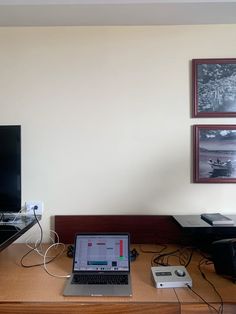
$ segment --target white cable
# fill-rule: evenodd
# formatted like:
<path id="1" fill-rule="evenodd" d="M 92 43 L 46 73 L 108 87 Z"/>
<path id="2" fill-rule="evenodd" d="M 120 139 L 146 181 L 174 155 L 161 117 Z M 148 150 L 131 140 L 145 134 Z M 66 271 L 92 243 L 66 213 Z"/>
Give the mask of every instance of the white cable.
<path id="1" fill-rule="evenodd" d="M 22 207 L 15 215 L 15 216 L 11 223 L 15 222 L 15 221 L 17 218 L 21 213 L 24 208 Z"/>
<path id="2" fill-rule="evenodd" d="M 14 223 L 18 217 L 18 215 L 19 217 L 21 213 L 24 208 L 22 207 L 19 211 L 15 213 L 11 213 L 13 216 L 14 214 L 14 216 L 13 220 L 9 221 L 10 223 Z M 4 217 L 4 212 L 3 215 Z"/>
<path id="3" fill-rule="evenodd" d="M 50 275 L 54 277 L 61 278 L 70 278 L 70 277 L 69 273 L 68 275 L 57 275 L 50 272 L 47 268 L 46 264 L 47 254 L 48 252 L 52 247 L 62 245 L 63 247 L 61 253 L 57 256 L 61 256 L 63 253 L 65 249 L 65 244 L 63 243 L 57 242 L 59 243 L 55 243 L 49 246 L 45 252 L 44 257 L 44 268 L 46 272 Z"/>
<path id="4" fill-rule="evenodd" d="M 26 243 L 27 247 L 39 254 L 42 257 L 44 257 L 45 253 L 43 251 L 42 245 L 38 243 L 40 243 L 40 239 L 37 239 L 34 244 L 35 245 L 31 245 L 29 241 L 32 239 L 32 236 L 29 236 L 26 241 Z M 49 238 L 52 242 L 54 244 L 58 244 L 60 240 L 59 239 L 59 235 L 54 230 L 50 230 L 50 233 L 54 233 L 56 237 L 56 243 L 51 235 Z M 47 258 L 51 258 L 54 256 L 47 256 Z"/>
<path id="5" fill-rule="evenodd" d="M 54 240 L 51 236 L 50 238 L 52 239 L 52 243 L 56 243 L 54 244 L 59 243 L 60 243 L 60 241 L 59 236 L 57 232 L 51 229 L 50 232 L 54 233 L 54 235 L 55 235 L 57 240 L 55 242 Z"/>

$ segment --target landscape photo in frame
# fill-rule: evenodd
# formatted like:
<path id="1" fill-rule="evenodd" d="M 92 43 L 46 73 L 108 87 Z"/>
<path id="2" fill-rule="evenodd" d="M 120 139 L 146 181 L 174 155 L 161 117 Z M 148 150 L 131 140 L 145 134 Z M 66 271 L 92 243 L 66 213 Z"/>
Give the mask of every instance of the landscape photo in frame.
<path id="1" fill-rule="evenodd" d="M 194 182 L 211 183 L 236 183 L 236 125 L 193 125 L 193 160 Z"/>
<path id="2" fill-rule="evenodd" d="M 236 58 L 232 59 L 192 59 L 192 87 L 193 107 L 192 111 L 193 113 L 193 117 L 236 117 Z"/>

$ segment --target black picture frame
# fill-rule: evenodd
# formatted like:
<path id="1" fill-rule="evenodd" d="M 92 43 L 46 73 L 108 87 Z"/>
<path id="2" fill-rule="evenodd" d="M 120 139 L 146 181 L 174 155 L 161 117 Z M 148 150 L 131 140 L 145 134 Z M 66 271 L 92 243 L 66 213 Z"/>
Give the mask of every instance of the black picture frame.
<path id="1" fill-rule="evenodd" d="M 192 117 L 236 117 L 236 58 L 223 58 L 219 59 L 192 59 L 192 94 L 193 100 Z"/>
<path id="2" fill-rule="evenodd" d="M 193 181 L 196 183 L 236 183 L 236 125 L 193 125 Z"/>

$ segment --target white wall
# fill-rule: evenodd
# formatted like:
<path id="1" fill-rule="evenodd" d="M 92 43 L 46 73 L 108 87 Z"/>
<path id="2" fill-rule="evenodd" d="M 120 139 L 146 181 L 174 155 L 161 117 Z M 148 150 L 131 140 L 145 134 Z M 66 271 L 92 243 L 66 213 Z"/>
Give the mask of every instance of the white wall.
<path id="1" fill-rule="evenodd" d="M 236 119 L 191 119 L 191 58 L 218 58 L 235 57 L 236 45 L 236 25 L 206 26 L 103 27 L 13 28 L 0 28 L 0 124 L 22 124 L 22 203 L 26 200 L 43 200 L 45 205 L 44 217 L 42 222 L 45 232 L 49 229 L 50 217 L 57 214 L 193 214 L 208 210 L 236 213 L 235 196 L 236 184 L 191 184 L 192 151 L 191 140 L 191 125 L 205 123 L 236 123 Z"/>

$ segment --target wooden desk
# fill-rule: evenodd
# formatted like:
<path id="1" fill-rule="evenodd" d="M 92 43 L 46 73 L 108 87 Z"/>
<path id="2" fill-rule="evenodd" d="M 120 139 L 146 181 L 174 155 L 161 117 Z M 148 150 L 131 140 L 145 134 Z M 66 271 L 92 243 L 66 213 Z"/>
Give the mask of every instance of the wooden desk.
<path id="1" fill-rule="evenodd" d="M 63 313 L 104 314 L 117 313 L 121 314 L 132 313 L 141 313 L 150 314 L 159 313 L 163 314 L 192 313 L 211 313 L 206 305 L 203 304 L 201 300 L 186 288 L 166 289 L 157 289 L 153 286 L 151 277 L 150 264 L 151 258 L 154 254 L 146 253 L 140 253 L 136 261 L 131 263 L 133 293 L 132 297 L 123 298 L 117 297 L 65 297 L 62 295 L 66 279 L 55 278 L 50 276 L 44 271 L 42 267 L 30 268 L 22 268 L 19 263 L 21 256 L 29 249 L 23 244 L 13 244 L 0 253 L 0 313 L 23 313 L 46 314 L 51 313 L 58 314 Z M 224 314 L 236 313 L 236 285 L 229 280 L 216 275 L 212 266 L 208 266 L 203 268 L 206 275 L 215 285 L 221 294 L 225 303 L 224 307 L 225 309 Z M 193 289 L 197 292 L 209 302 L 215 303 L 215 307 L 219 303 L 219 299 L 207 282 L 200 276 L 197 269 L 198 255 L 194 253 L 193 260 L 188 268 L 190 274 L 193 280 Z M 48 265 L 48 269 L 53 273 L 63 275 L 69 273 L 71 269 L 72 260 L 64 255 Z M 33 254 L 24 262 L 35 263 L 41 261 L 39 256 Z M 137 245 L 133 246 L 139 251 L 140 247 Z M 146 244 L 141 246 L 146 248 Z"/>

